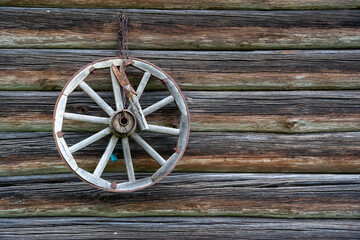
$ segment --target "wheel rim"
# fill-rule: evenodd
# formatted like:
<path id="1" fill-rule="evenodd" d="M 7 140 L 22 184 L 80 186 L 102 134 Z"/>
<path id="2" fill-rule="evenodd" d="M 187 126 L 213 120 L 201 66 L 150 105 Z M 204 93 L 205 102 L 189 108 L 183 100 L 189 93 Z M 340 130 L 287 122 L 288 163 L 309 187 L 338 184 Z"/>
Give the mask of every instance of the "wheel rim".
<path id="1" fill-rule="evenodd" d="M 128 115 L 124 116 L 119 115 L 125 106 L 123 106 L 121 91 L 120 86 L 111 68 L 112 65 L 118 66 L 121 65 L 124 59 L 120 58 L 105 58 L 87 65 L 81 69 L 67 82 L 60 95 L 55 106 L 53 121 L 53 134 L 57 148 L 61 156 L 70 169 L 82 180 L 98 188 L 109 191 L 118 192 L 125 192 L 134 191 L 148 187 L 159 181 L 172 171 L 185 152 L 188 141 L 190 129 L 190 119 L 188 107 L 181 91 L 174 80 L 162 70 L 156 66 L 146 61 L 134 58 L 128 58 L 131 62 L 132 66 L 142 71 L 143 75 L 136 91 L 139 100 L 149 80 L 151 75 L 162 81 L 165 85 L 170 95 L 146 108 L 142 110 L 145 117 L 174 101 L 180 112 L 180 129 L 148 124 L 148 132 L 160 133 L 174 135 L 178 136 L 175 152 L 166 160 L 159 154 L 143 139 L 139 135 L 135 129 L 136 125 L 136 119 L 132 129 L 121 129 L 121 127 L 127 126 L 132 119 L 133 114 L 130 108 L 125 111 Z M 70 113 L 65 111 L 69 95 L 79 86 L 109 116 L 107 117 L 101 117 Z M 111 134 L 110 140 L 95 169 L 93 172 L 89 172 L 79 167 L 73 155 L 73 153 Z M 63 126 L 64 119 L 93 123 L 104 124 L 104 129 L 81 141 L 69 147 L 64 139 Z M 116 108 L 115 111 L 84 81 L 92 71 L 99 69 L 106 69 L 109 68 L 109 73 L 111 80 Z M 142 148 L 158 163 L 159 167 L 152 176 L 139 179 L 137 179 L 132 162 L 131 154 L 131 150 L 128 137 L 132 138 Z M 123 182 L 109 181 L 101 177 L 102 174 L 118 141 L 121 140 L 128 181 Z M 125 117 L 126 121 L 122 118 Z"/>

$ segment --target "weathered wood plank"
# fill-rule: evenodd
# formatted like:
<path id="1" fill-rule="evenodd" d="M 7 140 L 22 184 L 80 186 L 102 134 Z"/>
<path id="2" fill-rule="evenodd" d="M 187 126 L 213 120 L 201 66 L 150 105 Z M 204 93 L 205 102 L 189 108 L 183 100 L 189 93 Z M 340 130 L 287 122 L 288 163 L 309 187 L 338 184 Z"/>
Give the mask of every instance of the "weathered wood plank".
<path id="1" fill-rule="evenodd" d="M 153 51 L 135 50 L 128 53 L 132 56 L 145 59 L 156 64 L 170 74 L 178 83 L 182 90 L 254 90 L 331 89 L 360 89 L 360 50 L 344 50 L 332 51 L 328 50 L 276 51 L 235 52 L 227 51 L 204 52 L 176 51 Z M 83 50 L 13 49 L 0 49 L 0 90 L 60 90 L 69 78 L 83 66 L 98 59 L 115 55 L 115 51 L 103 50 Z M 106 90 L 112 87 L 108 71 L 103 70 L 91 75 L 87 80 L 95 90 Z M 128 68 L 127 73 L 131 83 L 137 85 L 143 74 L 133 68 Z M 147 86 L 148 90 L 155 90 L 164 89 L 163 85 L 158 81 L 150 80 Z"/>
<path id="2" fill-rule="evenodd" d="M 129 17 L 129 49 L 198 49 L 226 50 L 265 49 L 313 49 L 356 48 L 360 47 L 360 10 L 310 11 L 210 11 L 162 10 L 127 10 Z M 76 48 L 115 49 L 117 36 L 117 15 L 120 10 L 98 9 L 57 9 L 13 8 L 1 7 L 0 12 L 0 48 Z"/>
<path id="3" fill-rule="evenodd" d="M 206 174 L 172 174 L 159 183 L 147 189 L 129 194 L 116 194 L 98 190 L 80 181 L 72 175 L 57 175 L 9 177 L 0 178 L 0 217 L 71 216 L 98 216 L 115 217 L 138 216 L 235 216 L 303 218 L 360 218 L 360 179 L 359 175 L 346 175 L 296 174 L 292 175 L 284 174 Z M 110 179 L 126 178 L 126 175 L 113 174 L 106 176 Z"/>
<path id="4" fill-rule="evenodd" d="M 80 217 L 67 218 L 59 217 L 55 218 L 44 217 L 40 218 L 0 218 L 0 238 L 7 239 L 17 239 L 21 238 L 32 239 L 131 239 L 143 239 L 145 235 L 147 239 L 265 239 L 349 239 L 357 239 L 360 233 L 360 221 L 348 219 L 343 220 L 323 219 L 297 219 L 255 218 L 227 217 L 204 217 L 200 218 L 192 217 L 146 217 L 124 218 Z"/>
<path id="5" fill-rule="evenodd" d="M 360 124 L 358 120 L 360 116 L 360 91 L 276 91 L 254 92 L 219 92 L 196 92 L 184 92 L 191 114 L 191 131 L 237 131 L 297 133 L 304 132 L 355 131 L 360 130 Z M 0 131 L 51 131 L 53 109 L 59 92 L 21 92 L 16 91 L 8 92 L 0 92 L 0 101 L 2 105 L 0 112 Z M 66 112 L 85 114 L 95 116 L 106 116 L 102 109 L 97 106 L 83 91 L 70 94 Z M 178 128 L 180 115 L 173 103 L 147 116 L 149 124 Z M 65 131 L 98 131 L 103 129 L 103 125 L 65 120 Z M 140 101 L 142 107 L 145 108 L 169 95 L 167 92 L 145 92 Z M 111 90 L 107 92 L 100 92 L 101 97 L 115 109 Z"/>
<path id="6" fill-rule="evenodd" d="M 221 133 L 193 132 L 190 137 L 186 153 L 174 171 L 223 172 L 293 172 L 316 173 L 360 173 L 360 162 L 358 158 L 360 153 L 360 132 L 332 133 L 302 134 L 291 135 L 287 134 L 255 133 Z M 0 133 L 0 176 L 39 174 L 68 173 L 71 172 L 58 155 L 51 132 L 28 132 L 26 133 Z M 80 167 L 92 172 L 95 168 L 107 145 L 109 137 L 95 143 L 74 155 Z M 155 135 L 151 134 L 140 134 L 161 156 L 168 157 L 173 153 L 173 149 L 176 144 L 176 137 L 162 134 Z M 154 172 L 160 166 L 130 138 L 131 158 L 132 157 L 135 171 L 147 171 Z M 126 172 L 121 144 L 117 144 L 114 153 L 120 161 L 109 162 L 105 170 L 107 172 Z M 78 133 L 69 133 L 64 137 L 70 146 L 86 138 L 90 134 Z"/>
<path id="7" fill-rule="evenodd" d="M 360 2 L 357 0 L 300 0 L 276 0 L 261 2 L 254 0 L 234 0 L 230 1 L 216 0 L 203 0 L 191 1 L 169 0 L 165 1 L 161 0 L 125 0 L 121 1 L 111 0 L 106 1 L 98 0 L 87 1 L 85 0 L 58 0 L 54 1 L 42 0 L 0 0 L 0 6 L 25 7 L 59 7 L 82 8 L 131 8 L 168 9 L 255 9 L 267 10 L 276 9 L 354 9 L 358 9 L 360 6 Z"/>

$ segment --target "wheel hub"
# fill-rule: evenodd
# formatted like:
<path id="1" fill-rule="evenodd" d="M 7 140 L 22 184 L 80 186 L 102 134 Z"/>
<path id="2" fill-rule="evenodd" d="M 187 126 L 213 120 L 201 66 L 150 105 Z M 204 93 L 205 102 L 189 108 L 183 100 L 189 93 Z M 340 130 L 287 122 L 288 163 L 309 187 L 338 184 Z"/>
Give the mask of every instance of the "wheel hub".
<path id="1" fill-rule="evenodd" d="M 119 136 L 127 136 L 134 132 L 136 128 L 136 119 L 133 113 L 127 110 L 123 111 L 116 112 L 111 118 L 110 123 L 110 128 L 113 132 L 115 134 Z"/>

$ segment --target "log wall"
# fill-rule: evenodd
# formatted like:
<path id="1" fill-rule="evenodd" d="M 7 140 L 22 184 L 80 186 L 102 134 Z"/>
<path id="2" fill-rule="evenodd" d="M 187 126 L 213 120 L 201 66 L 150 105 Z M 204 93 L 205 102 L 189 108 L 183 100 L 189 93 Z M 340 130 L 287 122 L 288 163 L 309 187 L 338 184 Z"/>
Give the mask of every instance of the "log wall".
<path id="1" fill-rule="evenodd" d="M 56 1 L 34 0 L 0 1 L 0 239 L 140 239 L 145 237 L 153 239 L 219 239 L 223 238 L 244 239 L 320 238 L 337 239 L 354 239 L 359 237 L 360 199 L 360 15 L 360 0 L 333 0 L 267 1 L 243 0 L 226 1 L 220 0 L 178 1 L 140 0 L 132 1 L 68 0 Z M 191 134 L 187 152 L 172 174 L 152 187 L 138 192 L 123 194 L 108 193 L 88 186 L 73 175 L 60 158 L 52 138 L 51 128 L 53 108 L 60 91 L 68 79 L 81 67 L 97 59 L 115 55 L 117 32 L 117 13 L 124 8 L 129 16 L 129 55 L 147 60 L 161 67 L 175 79 L 183 91 L 189 106 L 191 117 Z M 82 93 L 74 93 L 68 106 L 72 112 L 101 115 L 101 109 Z M 66 139 L 76 143 L 98 130 L 100 126 L 68 121 Z M 108 103 L 112 101 L 107 72 L 97 71 L 87 81 Z M 157 168 L 146 153 L 134 145 L 132 152 L 135 170 L 146 176 Z M 148 117 L 150 122 L 170 127 L 177 127 L 175 105 L 170 105 Z M 163 85 L 150 79 L 147 91 L 142 98 L 142 106 L 146 107 L 165 96 Z M 100 141 L 80 153 L 85 160 L 80 163 L 84 169 L 94 169 L 104 142 Z M 151 140 L 151 145 L 165 157 L 176 138 L 160 135 Z M 104 173 L 108 179 L 124 178 L 125 164 L 110 162 Z M 129 69 L 128 75 L 131 82 L 137 85 L 141 76 L 139 72 Z M 120 157 L 122 150 L 120 145 L 114 153 Z"/>

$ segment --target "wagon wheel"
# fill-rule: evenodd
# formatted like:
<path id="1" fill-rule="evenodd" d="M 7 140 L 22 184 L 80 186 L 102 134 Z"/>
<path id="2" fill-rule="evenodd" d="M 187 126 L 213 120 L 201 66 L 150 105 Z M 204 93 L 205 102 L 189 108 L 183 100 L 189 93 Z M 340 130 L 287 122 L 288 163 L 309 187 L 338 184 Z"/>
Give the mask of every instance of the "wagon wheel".
<path id="1" fill-rule="evenodd" d="M 79 70 L 67 83 L 63 89 L 57 101 L 54 112 L 53 125 L 53 133 L 57 148 L 62 158 L 73 172 L 82 180 L 94 186 L 108 191 L 121 192 L 126 192 L 138 190 L 149 186 L 157 182 L 170 173 L 180 159 L 183 155 L 188 142 L 190 128 L 189 111 L 185 99 L 175 81 L 161 69 L 143 60 L 132 58 L 107 58 L 92 63 Z M 65 111 L 69 96 L 78 86 L 85 92 L 107 113 L 108 117 L 103 117 L 69 113 Z M 63 137 L 63 120 L 66 119 L 91 123 L 104 124 L 104 129 L 81 141 L 69 147 Z M 73 155 L 73 153 L 109 135 L 111 135 L 110 140 L 95 169 L 93 172 L 89 172 L 79 167 Z M 105 69 L 109 68 L 116 108 L 116 109 L 111 108 L 84 80 L 93 71 L 97 69 Z M 134 171 L 129 142 L 129 137 L 133 139 L 139 145 L 157 162 L 159 167 L 152 176 L 138 179 Z M 158 153 L 143 139 L 138 135 L 137 131 L 144 131 L 174 135 L 178 136 L 175 152 L 166 160 Z M 118 183 L 114 181 L 110 182 L 101 176 L 118 141 L 122 144 L 124 160 L 128 177 L 128 181 Z M 151 113 L 174 101 L 181 114 L 179 129 L 169 127 L 154 125 L 147 123 L 146 116 Z M 161 80 L 166 86 L 170 94 L 169 96 L 144 109 L 140 107 L 139 100 L 151 75 Z M 141 80 L 136 92 L 132 89 L 131 84 L 125 85 L 120 76 L 123 73 L 126 81 L 127 79 L 125 73 L 120 71 L 124 65 L 130 65 L 144 72 Z M 121 90 L 121 85 L 130 104 L 129 109 L 124 109 L 123 98 Z"/>

